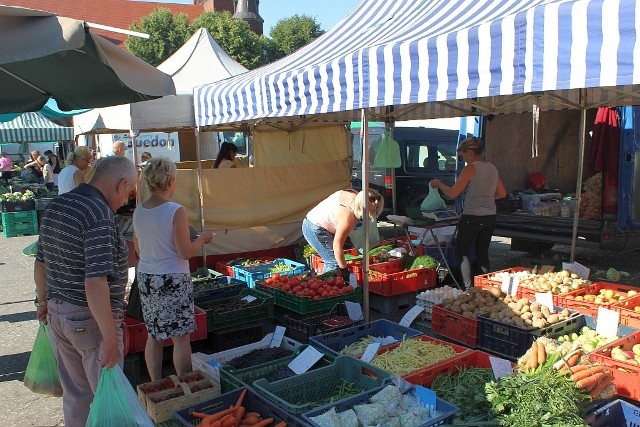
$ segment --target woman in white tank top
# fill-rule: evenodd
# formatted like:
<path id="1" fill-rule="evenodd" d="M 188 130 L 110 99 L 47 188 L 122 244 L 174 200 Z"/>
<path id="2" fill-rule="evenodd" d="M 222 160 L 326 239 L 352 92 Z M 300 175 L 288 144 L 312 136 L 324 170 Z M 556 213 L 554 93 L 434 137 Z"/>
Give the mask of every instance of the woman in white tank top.
<path id="1" fill-rule="evenodd" d="M 459 222 L 456 253 L 458 257 L 465 287 L 469 288 L 473 285 L 471 267 L 469 258 L 471 251 L 474 247 L 479 273 L 483 274 L 490 271 L 490 267 L 488 251 L 496 221 L 496 209 L 495 200 L 506 197 L 506 189 L 498 174 L 497 170 L 493 164 L 487 162 L 482 158 L 483 148 L 481 141 L 476 138 L 467 138 L 460 143 L 458 150 L 466 164 L 453 186 L 449 187 L 437 179 L 430 181 L 431 187 L 438 188 L 448 199 L 454 199 L 466 190 L 463 211 Z"/>

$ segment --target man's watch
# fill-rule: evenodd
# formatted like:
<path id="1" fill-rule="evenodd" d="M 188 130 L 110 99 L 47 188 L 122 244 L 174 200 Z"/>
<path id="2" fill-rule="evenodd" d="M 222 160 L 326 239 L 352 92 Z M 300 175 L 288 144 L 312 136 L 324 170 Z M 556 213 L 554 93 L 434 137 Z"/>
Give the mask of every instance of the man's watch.
<path id="1" fill-rule="evenodd" d="M 46 300 L 42 302 L 40 302 L 34 301 L 34 304 L 36 308 L 38 308 L 43 307 L 47 305 L 47 301 Z"/>

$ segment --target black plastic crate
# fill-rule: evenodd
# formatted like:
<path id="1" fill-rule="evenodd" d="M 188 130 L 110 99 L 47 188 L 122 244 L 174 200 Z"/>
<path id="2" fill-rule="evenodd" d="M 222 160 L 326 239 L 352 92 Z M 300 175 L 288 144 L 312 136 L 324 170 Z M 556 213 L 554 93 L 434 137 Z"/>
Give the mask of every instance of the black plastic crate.
<path id="1" fill-rule="evenodd" d="M 502 198 L 504 199 L 499 199 L 495 201 L 496 205 L 496 210 L 498 214 L 504 214 L 513 213 L 519 211 L 523 209 L 523 204 L 522 199 L 514 199 Z"/>
<path id="2" fill-rule="evenodd" d="M 573 330 L 575 324 L 582 321 L 578 313 L 575 311 L 569 319 L 548 326 L 544 328 L 534 329 L 526 329 L 518 327 L 514 325 L 509 325 L 489 318 L 487 314 L 478 316 L 478 348 L 500 356 L 509 360 L 514 361 L 525 354 L 532 344 L 535 339 L 541 336 L 547 335 L 556 337 L 567 333 Z"/>
<path id="3" fill-rule="evenodd" d="M 286 327 L 286 335 L 300 342 L 308 343 L 309 337 L 346 328 L 363 324 L 365 320 L 353 321 L 349 324 L 333 325 L 330 324 L 331 319 L 337 316 L 341 316 L 348 317 L 348 312 L 345 303 L 340 303 L 335 305 L 333 309 L 328 312 L 319 314 L 317 313 L 303 315 L 276 305 L 275 320 L 280 324 Z"/>
<path id="4" fill-rule="evenodd" d="M 386 316 L 394 315 L 406 312 L 415 305 L 416 297 L 417 292 L 412 292 L 391 296 L 384 296 L 369 292 L 369 308 Z"/>
<path id="5" fill-rule="evenodd" d="M 123 372 L 135 390 L 135 388 L 137 385 L 142 383 L 142 378 L 141 374 L 142 370 L 142 362 L 140 356 L 137 354 L 129 354 L 124 357 L 124 363 Z"/>
<path id="6" fill-rule="evenodd" d="M 228 328 L 221 329 L 214 332 L 209 333 L 208 339 L 211 351 L 217 352 L 234 348 L 259 341 L 265 336 L 267 329 L 272 329 L 272 324 L 261 321 Z"/>
<path id="7" fill-rule="evenodd" d="M 198 306 L 207 302 L 233 297 L 239 295 L 242 290 L 247 288 L 247 284 L 228 276 L 220 276 L 214 278 L 209 281 L 194 284 L 194 289 L 193 293 L 194 297 L 194 303 Z"/>
<path id="8" fill-rule="evenodd" d="M 26 201 L 0 201 L 1 212 L 21 212 L 35 210 L 35 204 L 34 200 L 28 200 Z"/>

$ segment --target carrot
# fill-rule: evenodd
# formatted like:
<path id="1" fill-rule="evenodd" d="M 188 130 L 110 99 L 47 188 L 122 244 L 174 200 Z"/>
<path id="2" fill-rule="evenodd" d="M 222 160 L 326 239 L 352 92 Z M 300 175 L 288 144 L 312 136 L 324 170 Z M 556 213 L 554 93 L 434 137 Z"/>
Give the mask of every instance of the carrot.
<path id="1" fill-rule="evenodd" d="M 240 395 L 234 407 L 236 409 L 241 406 L 244 399 L 247 393 L 247 388 L 245 388 L 240 394 Z"/>
<path id="2" fill-rule="evenodd" d="M 581 351 L 582 350 L 578 349 L 560 358 L 558 361 L 554 363 L 553 367 L 557 370 L 562 371 L 567 369 L 570 367 L 575 365 L 579 359 L 581 355 Z"/>
<path id="3" fill-rule="evenodd" d="M 602 366 L 598 365 L 599 366 L 594 366 L 589 368 L 585 370 L 583 370 L 573 374 L 570 378 L 572 381 L 576 382 L 594 375 L 597 373 L 603 372 L 604 368 Z"/>
<path id="4" fill-rule="evenodd" d="M 241 406 L 236 409 L 234 413 L 235 421 L 234 427 L 238 427 L 244 417 L 246 410 L 243 406 Z"/>
<path id="5" fill-rule="evenodd" d="M 253 427 L 264 427 L 268 426 L 273 423 L 274 419 L 272 418 L 266 418 L 268 419 L 264 419 L 259 422 L 255 424 L 253 424 Z"/>
<path id="6" fill-rule="evenodd" d="M 245 417 L 242 421 L 243 424 L 252 425 L 256 424 L 261 421 L 261 418 L 253 416 L 254 417 Z"/>
<path id="7" fill-rule="evenodd" d="M 537 353 L 538 363 L 539 365 L 543 365 L 546 361 L 546 350 L 544 345 L 540 343 L 538 343 L 537 348 Z"/>
<path id="8" fill-rule="evenodd" d="M 604 372 L 599 372 L 586 378 L 580 380 L 575 383 L 578 388 L 582 388 L 589 391 L 595 387 L 599 382 L 605 379 L 606 375 Z"/>
<path id="9" fill-rule="evenodd" d="M 286 427 L 287 425 L 287 423 L 283 421 L 279 423 L 274 426 L 275 427 Z"/>
<path id="10" fill-rule="evenodd" d="M 236 419 L 235 418 L 231 413 L 220 420 L 221 424 L 222 427 L 234 427 L 236 423 Z"/>
<path id="11" fill-rule="evenodd" d="M 607 376 L 607 377 L 594 387 L 590 392 L 591 396 L 595 399 L 598 399 L 599 397 L 602 393 L 609 385 L 613 383 L 613 377 L 609 376 Z"/>
<path id="12" fill-rule="evenodd" d="M 570 367 L 569 370 L 574 374 L 590 368 L 590 365 L 575 365 L 577 366 Z"/>
<path id="13" fill-rule="evenodd" d="M 245 416 L 244 414 L 243 419 L 245 418 L 252 417 L 256 417 L 260 418 L 261 416 L 261 414 L 257 412 L 247 412 L 249 413 L 245 413 Z"/>
<path id="14" fill-rule="evenodd" d="M 208 415 L 204 418 L 202 423 L 204 427 L 212 427 L 211 424 L 217 421 L 218 421 L 227 415 L 232 413 L 235 409 L 236 408 L 230 407 L 231 408 L 227 409 L 217 412 L 218 413 Z M 205 420 L 207 423 L 209 424 L 205 424 Z"/>
<path id="15" fill-rule="evenodd" d="M 567 361 L 568 365 L 571 367 L 575 366 L 578 362 L 580 360 L 581 354 L 582 353 L 581 350 L 576 350 L 575 352 L 570 355 Z"/>
<path id="16" fill-rule="evenodd" d="M 531 348 L 530 353 L 528 367 L 532 369 L 536 369 L 538 366 L 538 343 L 534 341 Z"/>

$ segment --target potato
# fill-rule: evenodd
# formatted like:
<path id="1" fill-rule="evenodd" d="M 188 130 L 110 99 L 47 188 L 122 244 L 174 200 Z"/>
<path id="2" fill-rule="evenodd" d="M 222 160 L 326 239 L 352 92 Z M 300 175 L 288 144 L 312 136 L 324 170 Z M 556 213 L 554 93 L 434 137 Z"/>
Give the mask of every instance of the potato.
<path id="1" fill-rule="evenodd" d="M 546 322 L 545 320 L 541 318 L 536 318 L 538 319 L 533 319 L 532 324 L 533 327 L 536 328 L 543 328 L 546 326 Z"/>
<path id="2" fill-rule="evenodd" d="M 543 313 L 540 311 L 534 311 L 532 317 L 534 319 L 543 319 L 544 317 Z"/>
<path id="3" fill-rule="evenodd" d="M 523 313 L 519 316 L 524 320 L 531 319 L 533 318 L 533 314 L 530 312 L 526 312 L 524 313 Z"/>
<path id="4" fill-rule="evenodd" d="M 499 298 L 500 297 L 502 296 L 502 291 L 499 289 L 495 287 L 492 287 L 488 289 L 489 293 L 495 297 Z"/>
<path id="5" fill-rule="evenodd" d="M 560 321 L 560 319 L 559 315 L 555 314 L 550 314 L 552 315 L 547 316 L 547 322 L 551 324 L 556 323 Z"/>

